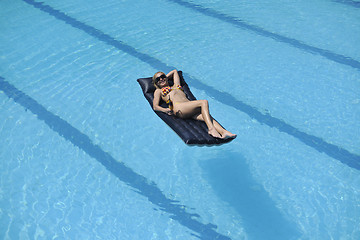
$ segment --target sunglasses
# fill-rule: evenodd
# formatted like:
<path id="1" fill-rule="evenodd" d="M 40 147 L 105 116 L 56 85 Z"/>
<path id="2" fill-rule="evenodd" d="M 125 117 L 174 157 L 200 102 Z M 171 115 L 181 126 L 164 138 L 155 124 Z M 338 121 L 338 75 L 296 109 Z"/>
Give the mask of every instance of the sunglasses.
<path id="1" fill-rule="evenodd" d="M 156 82 L 160 81 L 160 79 L 164 79 L 168 77 L 164 74 L 161 75 L 155 79 L 155 83 L 158 83 Z"/>

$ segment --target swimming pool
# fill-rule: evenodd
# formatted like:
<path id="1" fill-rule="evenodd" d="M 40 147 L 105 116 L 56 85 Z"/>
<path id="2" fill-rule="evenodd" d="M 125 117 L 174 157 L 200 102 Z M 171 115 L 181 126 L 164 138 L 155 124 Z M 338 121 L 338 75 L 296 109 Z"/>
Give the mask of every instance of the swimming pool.
<path id="1" fill-rule="evenodd" d="M 3 0 L 0 4 L 0 57 L 0 130 L 1 138 L 0 239 L 11 239 L 360 239 L 360 53 L 358 43 L 360 39 L 360 15 L 359 2 L 350 0 L 280 1 L 270 4 L 264 1 L 185 1 L 181 0 L 139 1 L 106 0 L 102 1 L 63 1 Z M 229 144 L 213 147 L 189 147 L 151 111 L 135 79 L 150 76 L 158 70 L 168 71 L 174 68 L 181 69 L 196 98 L 209 100 L 211 114 L 231 131 L 238 134 L 238 138 Z"/>

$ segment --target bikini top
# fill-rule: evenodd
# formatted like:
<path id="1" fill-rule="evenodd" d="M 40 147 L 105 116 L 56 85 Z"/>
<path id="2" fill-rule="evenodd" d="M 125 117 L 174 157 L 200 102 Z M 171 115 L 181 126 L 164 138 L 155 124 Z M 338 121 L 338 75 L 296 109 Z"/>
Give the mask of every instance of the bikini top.
<path id="1" fill-rule="evenodd" d="M 165 97 L 173 90 L 176 89 L 182 90 L 183 92 L 183 89 L 181 85 L 179 85 L 172 87 L 168 86 L 164 87 L 161 89 L 162 93 L 162 96 Z"/>

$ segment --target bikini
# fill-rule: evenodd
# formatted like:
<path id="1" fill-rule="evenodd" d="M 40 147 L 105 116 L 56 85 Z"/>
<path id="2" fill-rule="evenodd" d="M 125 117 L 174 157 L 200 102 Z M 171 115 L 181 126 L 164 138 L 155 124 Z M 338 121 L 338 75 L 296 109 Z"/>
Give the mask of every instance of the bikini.
<path id="1" fill-rule="evenodd" d="M 161 89 L 162 97 L 166 97 L 172 90 L 178 89 L 182 91 L 184 91 L 181 85 L 176 85 L 178 86 L 172 87 L 168 86 L 164 87 Z M 169 99 L 165 102 L 170 105 L 169 106 L 169 107 L 172 111 L 173 107 L 173 104 L 177 104 L 175 103 L 177 102 L 173 103 L 170 101 L 170 96 Z"/>

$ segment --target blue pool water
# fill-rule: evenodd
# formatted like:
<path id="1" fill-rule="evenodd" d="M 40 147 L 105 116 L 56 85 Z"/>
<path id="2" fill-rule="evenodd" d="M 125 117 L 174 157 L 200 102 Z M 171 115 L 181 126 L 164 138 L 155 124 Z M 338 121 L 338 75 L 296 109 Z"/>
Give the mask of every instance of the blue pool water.
<path id="1" fill-rule="evenodd" d="M 279 1 L 216 1 L 164 0 L 154 1 L 106 0 L 102 1 L 68 0 L 61 1 L 1 0 L 0 8 L 0 239 L 259 239 L 360 239 L 360 46 L 360 2 L 351 0 Z M 169 71 L 174 68 L 181 69 L 196 98 L 209 100 L 211 114 L 228 129 L 239 135 L 232 143 L 213 147 L 189 147 L 153 113 L 142 94 L 136 78 L 152 76 L 158 70 Z"/>

